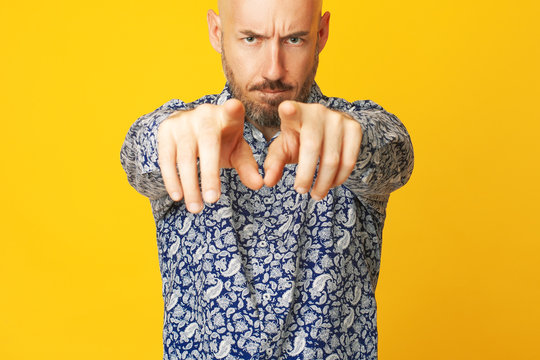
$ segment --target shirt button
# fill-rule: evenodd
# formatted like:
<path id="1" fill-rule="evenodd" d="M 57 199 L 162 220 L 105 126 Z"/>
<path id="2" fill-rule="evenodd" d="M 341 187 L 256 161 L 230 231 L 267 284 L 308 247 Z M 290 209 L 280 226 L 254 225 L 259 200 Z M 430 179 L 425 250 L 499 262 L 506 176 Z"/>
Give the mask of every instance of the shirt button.
<path id="1" fill-rule="evenodd" d="M 263 293 L 263 300 L 265 301 L 269 301 L 271 299 L 271 295 L 269 293 L 265 293 L 264 295 Z"/>
<path id="2" fill-rule="evenodd" d="M 267 247 L 268 244 L 267 241 L 263 240 L 258 243 L 259 247 Z"/>

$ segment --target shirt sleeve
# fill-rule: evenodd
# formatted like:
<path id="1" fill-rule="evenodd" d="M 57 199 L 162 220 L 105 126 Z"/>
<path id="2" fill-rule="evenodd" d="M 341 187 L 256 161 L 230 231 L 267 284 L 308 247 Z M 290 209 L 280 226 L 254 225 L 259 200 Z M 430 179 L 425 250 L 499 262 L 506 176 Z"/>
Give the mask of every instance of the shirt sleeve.
<path id="1" fill-rule="evenodd" d="M 380 213 L 384 214 L 389 194 L 407 183 L 412 173 L 414 162 L 413 148 L 410 137 L 404 125 L 395 115 L 384 110 L 381 106 L 370 100 L 361 100 L 351 103 L 341 98 L 323 98 L 321 103 L 334 110 L 344 112 L 360 123 L 362 131 L 362 138 L 360 152 L 354 169 L 343 185 L 353 192 L 361 202 L 371 207 Z"/>
<path id="2" fill-rule="evenodd" d="M 157 136 L 159 125 L 175 111 L 180 110 L 188 110 L 192 107 L 179 100 L 173 99 L 152 112 L 142 116 L 135 121 L 130 128 L 126 136 L 120 152 L 120 158 L 122 166 L 127 175 L 127 179 L 130 185 L 141 194 L 147 197 L 151 200 L 152 209 L 156 220 L 164 214 L 173 202 L 166 191 L 158 162 L 157 141 Z"/>
<path id="3" fill-rule="evenodd" d="M 375 199 L 387 197 L 392 192 L 406 184 L 411 176 L 414 165 L 414 157 L 411 139 L 404 125 L 395 115 L 388 112 L 374 102 L 367 100 L 351 102 L 346 112 L 360 123 L 363 132 L 360 151 L 356 165 L 348 179 L 344 184 L 358 196 L 366 197 Z"/>

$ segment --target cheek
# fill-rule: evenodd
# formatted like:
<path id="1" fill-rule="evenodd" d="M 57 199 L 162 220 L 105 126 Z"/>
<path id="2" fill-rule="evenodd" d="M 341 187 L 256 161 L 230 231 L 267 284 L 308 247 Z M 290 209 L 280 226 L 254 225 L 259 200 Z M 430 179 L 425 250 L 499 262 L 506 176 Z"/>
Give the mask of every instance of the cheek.
<path id="1" fill-rule="evenodd" d="M 234 75 L 237 85 L 244 90 L 248 90 L 246 89 L 255 82 L 254 76 L 250 76 L 249 69 L 245 64 L 241 64 L 238 68 Z"/>
<path id="2" fill-rule="evenodd" d="M 292 52 L 287 55 L 287 68 L 289 77 L 295 79 L 296 81 L 301 83 L 304 78 L 311 73 L 312 68 L 314 64 L 314 55 L 310 53 L 311 54 L 301 54 L 297 52 Z"/>
<path id="3" fill-rule="evenodd" d="M 256 60 L 253 56 L 249 56 L 240 54 L 236 56 L 231 56 L 231 58 L 227 57 L 229 67 L 232 71 L 235 79 L 238 84 L 243 86 L 251 81 L 257 77 L 257 72 L 258 66 Z"/>

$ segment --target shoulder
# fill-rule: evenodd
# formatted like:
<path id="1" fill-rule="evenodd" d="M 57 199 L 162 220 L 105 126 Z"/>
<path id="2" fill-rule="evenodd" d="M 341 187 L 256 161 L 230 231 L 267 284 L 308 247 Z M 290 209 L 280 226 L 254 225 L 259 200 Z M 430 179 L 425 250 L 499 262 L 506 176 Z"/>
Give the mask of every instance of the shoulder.
<path id="1" fill-rule="evenodd" d="M 179 99 L 173 99 L 162 105 L 159 109 L 162 110 L 186 110 L 193 109 L 200 105 L 205 104 L 211 104 L 220 105 L 232 97 L 229 86 L 227 83 L 221 93 L 217 94 L 213 94 L 205 95 L 193 101 L 189 102 L 185 102 Z"/>
<path id="2" fill-rule="evenodd" d="M 185 102 L 179 99 L 172 99 L 160 106 L 157 110 L 185 110 L 192 109 L 202 104 L 212 103 L 213 104 L 217 103 L 218 94 L 213 94 L 211 95 L 206 95 L 198 99 L 191 102 Z"/>
<path id="3" fill-rule="evenodd" d="M 371 100 L 356 100 L 351 102 L 341 97 L 329 96 L 324 95 L 320 89 L 317 84 L 314 84 L 310 97 L 309 102 L 314 102 L 322 104 L 329 108 L 334 110 L 345 111 L 377 110 L 384 110 L 384 108 L 380 105 Z"/>

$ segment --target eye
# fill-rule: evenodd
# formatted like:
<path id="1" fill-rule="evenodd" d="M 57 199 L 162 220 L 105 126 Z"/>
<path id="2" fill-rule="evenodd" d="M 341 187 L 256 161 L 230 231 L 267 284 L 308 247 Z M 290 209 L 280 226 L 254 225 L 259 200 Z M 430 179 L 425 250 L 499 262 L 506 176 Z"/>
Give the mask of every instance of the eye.
<path id="1" fill-rule="evenodd" d="M 246 43 L 250 44 L 254 44 L 256 41 L 256 37 L 252 36 L 248 36 L 243 39 Z"/>
<path id="2" fill-rule="evenodd" d="M 302 41 L 302 39 L 298 37 L 290 37 L 288 40 L 289 43 L 295 45 L 297 45 L 301 43 Z"/>

